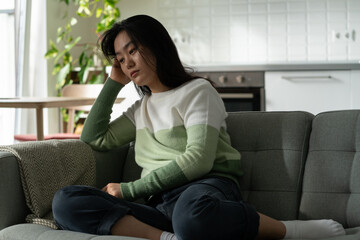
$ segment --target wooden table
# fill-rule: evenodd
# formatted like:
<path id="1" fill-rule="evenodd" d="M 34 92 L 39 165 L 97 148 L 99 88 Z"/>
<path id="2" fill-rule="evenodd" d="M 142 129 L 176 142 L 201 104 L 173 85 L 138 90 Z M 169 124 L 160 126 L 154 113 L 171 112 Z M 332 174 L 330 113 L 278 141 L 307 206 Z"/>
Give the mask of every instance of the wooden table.
<path id="1" fill-rule="evenodd" d="M 81 106 L 88 105 L 92 105 L 97 98 L 75 97 L 22 97 L 20 98 L 0 98 L 0 107 L 5 108 L 36 108 L 36 120 L 37 136 L 37 140 L 44 140 L 43 114 L 43 108 L 53 108 Z M 124 98 L 118 98 L 115 102 L 117 103 L 121 102 Z"/>

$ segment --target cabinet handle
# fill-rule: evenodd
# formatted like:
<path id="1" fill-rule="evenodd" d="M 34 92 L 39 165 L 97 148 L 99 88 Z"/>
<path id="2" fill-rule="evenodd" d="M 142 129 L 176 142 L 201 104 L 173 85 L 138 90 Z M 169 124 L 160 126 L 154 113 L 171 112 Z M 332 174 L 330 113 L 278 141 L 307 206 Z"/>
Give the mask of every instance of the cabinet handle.
<path id="1" fill-rule="evenodd" d="M 312 79 L 321 80 L 329 80 L 333 79 L 333 77 L 328 75 L 329 76 L 282 76 L 282 80 L 283 79 L 291 81 L 312 80 Z"/>
<path id="2" fill-rule="evenodd" d="M 254 98 L 254 94 L 252 93 L 220 93 L 220 97 L 224 99 L 252 99 Z"/>

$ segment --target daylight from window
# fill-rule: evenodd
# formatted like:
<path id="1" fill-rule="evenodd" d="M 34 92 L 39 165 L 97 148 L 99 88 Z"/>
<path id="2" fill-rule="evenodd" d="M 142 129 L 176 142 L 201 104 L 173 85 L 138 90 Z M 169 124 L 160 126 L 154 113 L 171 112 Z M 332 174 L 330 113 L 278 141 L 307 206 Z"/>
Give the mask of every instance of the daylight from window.
<path id="1" fill-rule="evenodd" d="M 0 39 L 0 71 L 1 75 L 0 80 L 0 98 L 3 99 L 4 98 L 15 97 L 15 87 L 16 83 L 15 72 L 15 5 L 14 0 L 9 0 L 5 1 L 0 1 L 0 30 L 1 28 L 3 33 Z M 0 108 L 0 144 L 11 144 L 13 137 L 14 133 L 15 111 L 14 109 Z"/>

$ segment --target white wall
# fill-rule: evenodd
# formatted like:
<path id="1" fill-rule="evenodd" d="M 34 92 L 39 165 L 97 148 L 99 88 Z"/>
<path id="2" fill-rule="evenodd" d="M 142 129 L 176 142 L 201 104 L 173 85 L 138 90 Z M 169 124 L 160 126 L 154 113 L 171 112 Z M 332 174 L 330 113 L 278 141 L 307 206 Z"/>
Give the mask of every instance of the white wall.
<path id="1" fill-rule="evenodd" d="M 184 0 L 180 1 L 170 0 L 122 0 L 119 5 L 123 17 L 127 17 L 135 14 L 146 13 L 158 19 L 166 26 L 176 43 L 183 61 L 189 64 L 209 64 L 220 63 L 224 64 L 294 62 L 310 62 L 355 61 L 360 59 L 360 0 Z M 354 33 L 355 40 L 351 39 Z M 337 33 L 340 38 L 335 38 Z M 345 34 L 349 34 L 348 39 Z"/>

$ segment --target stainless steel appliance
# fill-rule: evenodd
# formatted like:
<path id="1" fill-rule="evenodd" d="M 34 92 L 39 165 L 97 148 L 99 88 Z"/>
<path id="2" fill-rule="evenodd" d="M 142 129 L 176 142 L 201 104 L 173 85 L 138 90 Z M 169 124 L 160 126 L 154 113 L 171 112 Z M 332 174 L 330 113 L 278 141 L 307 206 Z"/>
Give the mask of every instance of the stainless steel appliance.
<path id="1" fill-rule="evenodd" d="M 264 73 L 263 71 L 222 71 L 211 71 L 203 72 L 199 71 L 194 74 L 199 76 L 204 77 L 215 83 L 215 87 L 224 101 L 225 107 L 228 112 L 241 111 L 265 111 Z"/>

